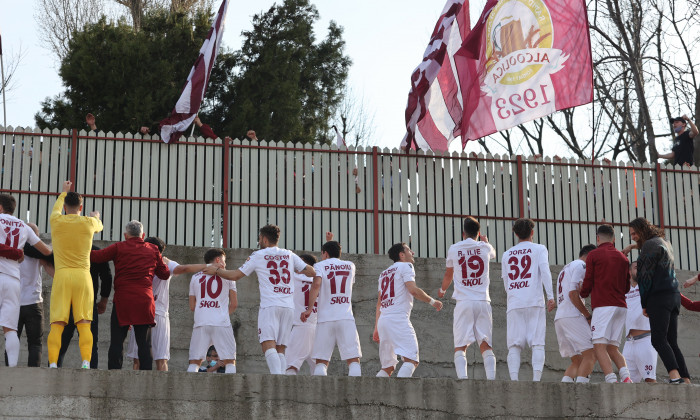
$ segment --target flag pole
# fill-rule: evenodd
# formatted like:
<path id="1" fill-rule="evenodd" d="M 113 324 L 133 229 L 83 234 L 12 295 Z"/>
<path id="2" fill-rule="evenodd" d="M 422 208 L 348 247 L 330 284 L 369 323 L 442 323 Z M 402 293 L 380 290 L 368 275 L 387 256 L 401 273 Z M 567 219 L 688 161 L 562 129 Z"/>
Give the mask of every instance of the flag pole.
<path id="1" fill-rule="evenodd" d="M 3 110 L 3 127 L 4 127 L 3 131 L 7 131 L 6 114 L 6 106 L 5 87 L 4 64 L 3 59 L 2 48 L 2 44 L 1 33 L 0 35 L 0 83 L 2 88 Z"/>

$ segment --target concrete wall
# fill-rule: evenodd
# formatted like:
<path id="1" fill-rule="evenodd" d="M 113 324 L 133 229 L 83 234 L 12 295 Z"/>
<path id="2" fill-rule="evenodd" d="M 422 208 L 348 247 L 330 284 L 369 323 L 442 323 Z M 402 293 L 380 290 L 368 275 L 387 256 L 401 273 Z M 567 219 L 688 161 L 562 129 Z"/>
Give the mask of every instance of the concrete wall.
<path id="1" fill-rule="evenodd" d="M 0 372 L 0 418 L 144 418 L 155 419 L 240 418 L 312 419 L 349 418 L 454 419 L 461 418 L 502 419 L 515 417 L 545 419 L 576 418 L 627 418 L 631 419 L 682 418 L 696 418 L 700 389 L 699 385 L 593 384 L 583 385 L 575 384 L 469 380 L 459 381 L 450 378 L 384 379 L 371 377 L 351 378 L 343 376 L 318 377 L 247 374 L 197 374 L 181 372 L 85 371 L 75 369 L 3 368 Z"/>
<path id="2" fill-rule="evenodd" d="M 421 363 L 414 374 L 419 377 L 456 377 L 453 366 L 452 318 L 454 301 L 445 299 L 445 308 L 439 313 L 425 303 L 415 301 L 412 320 L 419 340 Z M 353 306 L 363 351 L 362 367 L 363 375 L 374 375 L 379 368 L 378 345 L 371 340 L 374 322 L 377 288 L 377 278 L 380 272 L 392 263 L 387 257 L 363 254 L 343 256 L 356 263 L 357 275 L 353 298 Z M 257 316 L 259 301 L 257 281 L 254 276 L 238 281 L 239 307 L 231 317 L 238 346 L 238 371 L 242 373 L 264 373 L 268 372 L 257 338 Z M 170 291 L 171 343 L 171 371 L 186 371 L 193 318 L 188 306 L 188 294 L 189 276 L 184 275 L 173 278 Z M 493 309 L 494 351 L 498 361 L 497 378 L 508 379 L 506 360 L 506 298 L 500 275 L 500 264 L 492 264 L 490 289 Z M 679 321 L 679 338 L 691 375 L 700 374 L 700 340 L 697 327 L 700 316 L 682 309 Z M 568 362 L 559 355 L 553 323 L 554 311 L 547 316 L 547 336 L 545 369 L 542 381 L 559 381 Z M 435 297 L 444 272 L 444 259 L 416 259 L 417 284 Z M 168 247 L 163 254 L 179 263 L 200 263 L 205 249 L 184 247 Z M 106 313 L 99 316 L 101 327 L 99 337 L 100 369 L 106 369 L 109 340 L 109 317 L 112 307 L 110 302 Z M 481 357 L 475 345 L 468 348 L 469 378 L 481 379 L 485 377 Z M 252 250 L 227 250 L 228 268 L 238 268 L 245 260 Z M 80 363 L 76 336 L 66 357 L 65 367 L 78 367 Z M 522 353 L 523 364 L 520 375 L 521 380 L 531 379 L 530 353 L 528 349 Z M 329 369 L 331 375 L 346 374 L 347 368 L 343 362 L 338 361 L 336 353 Z M 45 308 L 48 315 L 51 280 L 47 279 L 44 284 Z M 699 289 L 695 286 L 684 293 L 693 300 L 700 300 Z M 23 337 L 20 366 L 26 365 L 26 342 Z M 678 272 L 678 278 L 684 280 L 696 273 Z M 555 280 L 562 267 L 552 266 L 552 273 Z M 663 378 L 666 372 L 659 360 L 658 375 Z M 593 380 L 601 381 L 600 374 L 595 373 Z M 45 345 L 48 331 L 48 322 L 43 340 Z M 42 358 L 47 359 L 46 346 Z M 97 243 L 103 247 L 107 243 Z"/>

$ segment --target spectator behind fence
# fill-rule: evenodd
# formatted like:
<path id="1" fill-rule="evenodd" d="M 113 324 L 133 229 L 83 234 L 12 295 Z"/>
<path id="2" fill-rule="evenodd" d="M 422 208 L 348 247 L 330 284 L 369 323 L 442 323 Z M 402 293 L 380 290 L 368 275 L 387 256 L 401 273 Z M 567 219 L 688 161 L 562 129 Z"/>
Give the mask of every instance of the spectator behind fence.
<path id="1" fill-rule="evenodd" d="M 643 311 L 645 315 L 649 317 L 652 344 L 658 353 L 669 374 L 671 384 L 679 384 L 683 382 L 690 383 L 690 377 L 686 366 L 684 357 L 677 343 L 677 320 L 679 313 L 681 299 L 675 272 L 673 248 L 664 238 L 664 233 L 644 218 L 638 218 L 629 223 L 630 233 L 630 238 L 638 243 L 639 255 L 637 262 L 637 278 Z"/>
<path id="2" fill-rule="evenodd" d="M 124 240 L 101 250 L 92 251 L 90 258 L 93 263 L 103 263 L 113 260 L 115 268 L 113 307 L 110 326 L 111 340 L 108 355 L 108 369 L 121 369 L 123 362 L 123 345 L 130 325 L 132 325 L 139 351 L 140 370 L 152 370 L 152 359 L 147 340 L 149 329 L 155 325 L 155 306 L 152 288 L 154 274 L 161 278 L 170 278 L 170 273 L 156 245 L 144 242 L 143 224 L 136 220 L 132 220 L 125 227 Z"/>
<path id="3" fill-rule="evenodd" d="M 210 138 L 214 140 L 216 140 L 218 137 L 213 131 L 210 126 L 201 122 L 200 118 L 197 115 L 194 120 L 194 123 L 199 129 L 204 138 Z"/>
<path id="4" fill-rule="evenodd" d="M 245 138 L 245 140 L 254 141 L 259 141 L 254 130 L 251 129 L 247 131 Z"/>
<path id="5" fill-rule="evenodd" d="M 659 158 L 668 159 L 673 159 L 674 165 L 689 166 L 694 165 L 694 145 L 693 138 L 698 135 L 698 128 L 685 114 L 681 117 L 672 118 L 671 122 L 675 136 L 673 140 L 673 145 L 671 153 L 663 154 L 659 154 Z M 687 129 L 687 124 L 690 124 L 690 130 Z"/>

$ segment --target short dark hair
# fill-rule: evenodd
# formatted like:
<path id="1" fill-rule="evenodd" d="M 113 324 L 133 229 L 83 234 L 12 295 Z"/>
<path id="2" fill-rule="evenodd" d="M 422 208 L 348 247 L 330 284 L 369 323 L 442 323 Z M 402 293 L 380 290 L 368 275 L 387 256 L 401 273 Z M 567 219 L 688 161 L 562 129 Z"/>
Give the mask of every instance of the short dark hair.
<path id="1" fill-rule="evenodd" d="M 611 238 L 609 239 L 614 239 L 615 235 L 615 232 L 613 226 L 608 224 L 603 224 L 605 225 L 600 225 L 597 229 L 596 234 L 600 236 L 607 237 Z"/>
<path id="2" fill-rule="evenodd" d="M 158 248 L 161 254 L 164 250 L 166 246 L 163 240 L 158 237 L 148 237 L 144 239 L 144 242 L 150 243 L 156 245 Z"/>
<path id="3" fill-rule="evenodd" d="M 279 240 L 281 231 L 279 227 L 273 224 L 268 224 L 259 229 L 259 233 L 269 241 L 273 244 L 277 244 Z"/>
<path id="4" fill-rule="evenodd" d="M 580 258 L 586 255 L 592 251 L 593 250 L 597 248 L 596 246 L 592 244 L 589 244 L 582 247 L 579 253 L 579 258 Z"/>
<path id="5" fill-rule="evenodd" d="M 216 346 L 212 345 L 208 348 L 206 355 L 207 357 L 211 357 L 212 356 L 212 352 L 216 351 L 215 347 Z"/>
<path id="6" fill-rule="evenodd" d="M 467 216 L 463 222 L 463 231 L 467 237 L 471 238 L 475 238 L 479 234 L 480 230 L 480 224 L 475 218 L 471 216 Z"/>
<path id="7" fill-rule="evenodd" d="M 341 254 L 341 250 L 342 248 L 338 241 L 329 241 L 325 243 L 324 243 L 321 248 L 322 252 L 326 252 L 331 258 L 339 258 Z"/>
<path id="8" fill-rule="evenodd" d="M 513 231 L 519 239 L 523 240 L 529 238 L 534 230 L 535 224 L 533 220 L 528 218 L 520 218 L 515 221 L 513 227 Z"/>
<path id="9" fill-rule="evenodd" d="M 312 266 L 316 264 L 317 262 L 317 258 L 314 256 L 310 254 L 303 254 L 298 256 L 308 265 Z"/>
<path id="10" fill-rule="evenodd" d="M 16 206 L 16 202 L 15 198 L 11 195 L 7 194 L 0 194 L 0 205 L 2 205 L 5 214 L 7 214 L 11 215 L 14 213 Z"/>
<path id="11" fill-rule="evenodd" d="M 389 257 L 392 261 L 396 262 L 400 261 L 400 253 L 405 252 L 406 243 L 397 243 L 393 245 L 392 245 L 388 252 Z"/>
<path id="12" fill-rule="evenodd" d="M 208 264 L 212 262 L 217 258 L 225 255 L 225 251 L 223 249 L 219 248 L 214 248 L 207 250 L 204 255 L 204 260 L 206 264 Z"/>
<path id="13" fill-rule="evenodd" d="M 78 193 L 73 191 L 69 192 L 68 191 L 64 200 L 64 204 L 68 207 L 74 208 L 78 207 L 83 204 L 83 200 L 82 196 Z"/>
<path id="14" fill-rule="evenodd" d="M 639 251 L 644 243 L 644 242 L 654 237 L 659 237 L 664 238 L 665 236 L 663 229 L 658 228 L 646 219 L 641 217 L 635 219 L 629 223 L 629 227 L 633 229 L 637 234 L 639 236 L 639 240 L 637 242 Z"/>

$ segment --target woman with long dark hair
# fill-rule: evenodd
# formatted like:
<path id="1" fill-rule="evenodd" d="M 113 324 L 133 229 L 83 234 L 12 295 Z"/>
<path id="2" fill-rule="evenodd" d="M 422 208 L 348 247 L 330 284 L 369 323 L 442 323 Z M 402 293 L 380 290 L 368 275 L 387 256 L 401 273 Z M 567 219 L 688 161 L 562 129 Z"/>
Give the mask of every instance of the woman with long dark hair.
<path id="1" fill-rule="evenodd" d="M 629 223 L 630 233 L 630 238 L 637 243 L 639 254 L 637 262 L 637 279 L 639 286 L 642 307 L 645 315 L 649 317 L 652 344 L 658 353 L 668 372 L 671 383 L 689 382 L 689 376 L 683 355 L 677 343 L 677 321 L 681 299 L 675 272 L 673 250 L 671 244 L 665 240 L 663 231 L 652 224 L 644 218 L 638 218 Z"/>

